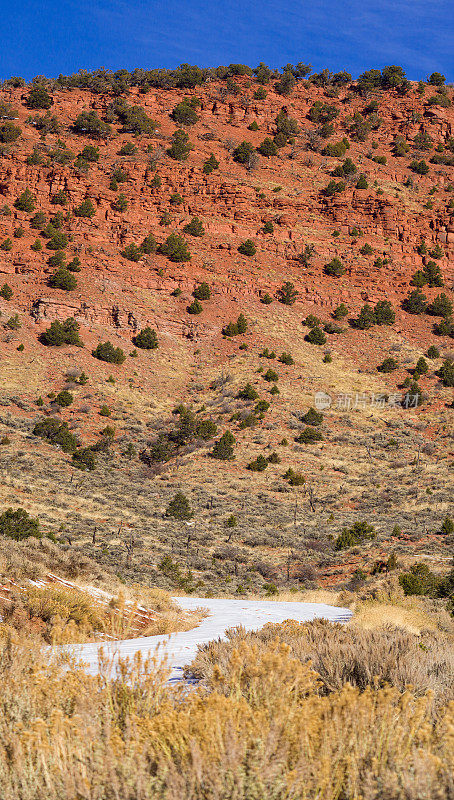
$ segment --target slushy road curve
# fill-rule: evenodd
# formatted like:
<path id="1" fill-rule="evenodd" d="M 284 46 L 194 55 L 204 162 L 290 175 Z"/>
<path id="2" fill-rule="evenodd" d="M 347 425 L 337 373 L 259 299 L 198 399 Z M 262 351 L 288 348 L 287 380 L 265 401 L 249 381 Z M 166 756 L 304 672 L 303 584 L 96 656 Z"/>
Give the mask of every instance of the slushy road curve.
<path id="1" fill-rule="evenodd" d="M 83 661 L 87 672 L 95 675 L 98 670 L 98 655 L 100 647 L 115 660 L 120 656 L 132 658 L 139 650 L 144 658 L 152 656 L 157 652 L 160 658 L 165 658 L 171 671 L 170 681 L 181 680 L 184 667 L 194 659 L 198 645 L 207 643 L 214 639 L 225 638 L 225 631 L 229 628 L 241 625 L 248 631 L 260 629 L 267 623 L 280 623 L 287 619 L 305 622 L 320 618 L 333 622 L 347 623 L 353 614 L 349 609 L 317 603 L 267 601 L 254 601 L 238 599 L 208 599 L 190 596 L 172 598 L 182 609 L 191 610 L 198 608 L 207 609 L 208 614 L 195 629 L 170 634 L 130 639 L 108 643 L 90 643 L 71 647 L 74 654 Z"/>

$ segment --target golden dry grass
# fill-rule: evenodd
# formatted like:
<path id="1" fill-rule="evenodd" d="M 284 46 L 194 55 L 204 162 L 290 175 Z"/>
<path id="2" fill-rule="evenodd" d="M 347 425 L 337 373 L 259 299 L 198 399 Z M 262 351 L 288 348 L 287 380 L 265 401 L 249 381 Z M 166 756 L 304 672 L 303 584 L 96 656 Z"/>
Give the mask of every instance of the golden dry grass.
<path id="1" fill-rule="evenodd" d="M 29 642 L 0 642 L 0 794 L 3 800 L 202 800 L 303 800 L 448 800 L 452 797 L 454 757 L 454 706 L 443 702 L 434 717 L 432 695 L 402 691 L 393 686 L 360 688 L 347 685 L 327 691 L 312 668 L 294 655 L 288 644 L 270 639 L 261 646 L 245 641 L 231 647 L 227 658 L 214 667 L 209 688 L 189 692 L 165 688 L 166 670 L 152 662 L 121 663 L 116 674 L 110 677 L 109 664 L 103 663 L 98 677 L 89 677 L 72 665 L 49 664 Z"/>

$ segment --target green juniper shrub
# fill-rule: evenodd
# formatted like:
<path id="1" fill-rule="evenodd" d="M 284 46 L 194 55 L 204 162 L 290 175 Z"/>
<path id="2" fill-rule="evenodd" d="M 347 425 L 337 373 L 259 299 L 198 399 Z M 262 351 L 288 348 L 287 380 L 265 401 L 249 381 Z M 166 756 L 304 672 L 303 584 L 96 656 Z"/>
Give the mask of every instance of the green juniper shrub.
<path id="1" fill-rule="evenodd" d="M 260 302 L 264 304 L 265 305 L 271 304 L 273 302 L 273 298 L 268 294 L 270 293 L 266 293 L 260 298 Z"/>
<path id="2" fill-rule="evenodd" d="M 422 175 L 426 175 L 429 171 L 429 167 L 426 162 L 422 160 L 418 162 L 417 160 L 413 160 L 408 167 L 417 174 Z"/>
<path id="3" fill-rule="evenodd" d="M 291 486 L 299 486 L 304 485 L 306 481 L 304 477 L 301 473 L 296 472 L 291 468 L 289 468 L 284 475 L 284 479 L 288 481 Z"/>
<path id="4" fill-rule="evenodd" d="M 120 253 L 123 257 L 130 261 L 137 262 L 142 258 L 143 254 L 141 247 L 138 247 L 135 243 L 131 243 L 131 244 L 124 248 Z"/>
<path id="5" fill-rule="evenodd" d="M 96 459 L 94 451 L 90 446 L 85 448 L 80 448 L 75 451 L 72 456 L 72 460 L 75 467 L 82 470 L 93 471 L 96 466 Z"/>
<path id="6" fill-rule="evenodd" d="M 71 317 L 61 322 L 56 320 L 52 322 L 49 328 L 40 335 L 39 339 L 45 346 L 58 346 L 69 345 L 84 346 L 79 337 L 79 325 L 75 319 Z"/>
<path id="7" fill-rule="evenodd" d="M 356 188 L 362 190 L 364 190 L 368 188 L 368 183 L 366 177 L 363 173 L 361 173 L 356 184 Z"/>
<path id="8" fill-rule="evenodd" d="M 277 386 L 275 384 L 271 387 L 270 392 L 271 395 L 276 395 L 280 394 L 280 392 Z"/>
<path id="9" fill-rule="evenodd" d="M 447 387 L 454 387 L 454 360 L 448 357 L 444 361 L 442 365 L 436 374 L 440 378 L 443 385 Z"/>
<path id="10" fill-rule="evenodd" d="M 211 456 L 219 460 L 231 460 L 234 456 L 234 451 L 233 447 L 235 443 L 235 439 L 230 431 L 226 431 L 215 444 L 211 452 Z"/>
<path id="11" fill-rule="evenodd" d="M 46 245 L 47 248 L 53 250 L 60 250 L 65 248 L 68 244 L 69 240 L 67 234 L 57 229 L 52 235 Z"/>
<path id="12" fill-rule="evenodd" d="M 255 151 L 254 146 L 248 142 L 244 141 L 233 150 L 233 160 L 241 164 L 248 164 L 252 155 Z"/>
<path id="13" fill-rule="evenodd" d="M 360 522 L 358 521 L 353 524 L 350 528 L 344 528 L 341 534 L 337 538 L 335 542 L 335 550 L 339 550 L 361 544 L 365 541 L 370 540 L 375 537 L 376 534 L 373 526 L 365 521 Z"/>
<path id="14" fill-rule="evenodd" d="M 356 319 L 351 320 L 352 326 L 358 329 L 363 330 L 367 330 L 376 324 L 376 319 L 375 314 L 373 308 L 367 303 L 361 308 L 360 313 Z"/>
<path id="15" fill-rule="evenodd" d="M 283 96 L 289 96 L 292 92 L 296 84 L 296 78 L 292 73 L 288 71 L 284 71 L 279 81 L 274 84 L 274 91 Z"/>
<path id="16" fill-rule="evenodd" d="M 20 127 L 15 125 L 12 121 L 8 121 L 0 124 L 0 144 L 10 144 L 16 141 L 20 136 L 22 132 Z"/>
<path id="17" fill-rule="evenodd" d="M 262 142 L 257 149 L 260 154 L 266 157 L 276 156 L 278 152 L 278 148 L 275 143 L 271 138 L 267 137 Z"/>
<path id="18" fill-rule="evenodd" d="M 259 129 L 259 127 L 255 119 L 248 127 L 249 130 L 254 131 L 258 131 Z"/>
<path id="19" fill-rule="evenodd" d="M 270 368 L 263 374 L 263 379 L 267 381 L 268 382 L 274 382 L 278 381 L 279 377 L 278 373 Z"/>
<path id="20" fill-rule="evenodd" d="M 427 297 L 418 289 L 414 289 L 402 303 L 402 308 L 409 313 L 414 314 L 420 314 L 425 313 L 428 305 Z"/>
<path id="21" fill-rule="evenodd" d="M 197 422 L 195 428 L 195 432 L 196 436 L 197 436 L 205 441 L 207 441 L 215 436 L 217 432 L 217 425 L 210 419 L 202 419 Z"/>
<path id="22" fill-rule="evenodd" d="M 323 414 L 317 411 L 311 406 L 306 413 L 301 417 L 302 422 L 310 426 L 317 427 L 323 423 Z"/>
<path id="23" fill-rule="evenodd" d="M 79 114 L 76 119 L 73 126 L 75 133 L 95 139 L 104 139 L 108 137 L 111 132 L 111 126 L 100 119 L 96 111 L 84 111 Z"/>
<path id="24" fill-rule="evenodd" d="M 131 142 L 125 142 L 120 149 L 118 153 L 118 155 L 123 156 L 132 156 L 136 154 L 137 152 L 137 147 Z"/>
<path id="25" fill-rule="evenodd" d="M 377 367 L 377 370 L 383 373 L 390 373 L 398 369 L 399 365 L 397 361 L 393 357 L 389 357 L 384 359 L 382 363 Z"/>
<path id="26" fill-rule="evenodd" d="M 164 243 L 160 245 L 159 252 L 173 262 L 185 262 L 191 260 L 191 255 L 188 249 L 186 241 L 180 234 L 172 233 L 167 238 Z"/>
<path id="27" fill-rule="evenodd" d="M 323 194 L 327 197 L 333 196 L 338 193 L 345 191 L 346 187 L 345 182 L 341 181 L 337 182 L 332 179 L 322 191 Z"/>
<path id="28" fill-rule="evenodd" d="M 271 464 L 277 464 L 281 463 L 281 459 L 277 452 L 275 450 L 274 452 L 270 454 L 267 458 L 268 463 Z"/>
<path id="29" fill-rule="evenodd" d="M 55 401 L 59 406 L 63 407 L 67 407 L 73 403 L 74 399 L 73 395 L 67 390 L 62 390 L 56 395 Z"/>
<path id="30" fill-rule="evenodd" d="M 80 260 L 78 256 L 75 256 L 71 261 L 67 263 L 66 267 L 69 271 L 74 272 L 80 272 L 81 270 L 81 264 Z"/>
<path id="31" fill-rule="evenodd" d="M 421 389 L 419 385 L 415 379 L 409 386 L 406 393 L 402 399 L 401 405 L 405 408 L 416 407 L 422 404 L 422 394 Z"/>
<path id="32" fill-rule="evenodd" d="M 437 579 L 426 564 L 420 562 L 412 565 L 407 573 L 402 573 L 399 577 L 399 583 L 406 595 L 424 595 L 435 596 L 437 585 Z"/>
<path id="33" fill-rule="evenodd" d="M 34 243 L 31 245 L 31 249 L 35 251 L 36 252 L 38 252 L 42 250 L 42 244 L 40 240 L 38 239 L 36 239 Z"/>
<path id="34" fill-rule="evenodd" d="M 52 268 L 65 267 L 65 253 L 62 251 L 56 251 L 53 255 L 49 257 L 47 263 Z"/>
<path id="35" fill-rule="evenodd" d="M 429 370 L 429 369 L 428 365 L 425 359 L 421 356 L 418 360 L 416 365 L 415 368 L 415 373 L 417 373 L 420 375 L 426 374 Z"/>
<path id="36" fill-rule="evenodd" d="M 427 79 L 427 80 L 430 85 L 439 86 L 443 86 L 445 82 L 446 79 L 444 75 L 438 72 L 433 72 Z"/>
<path id="37" fill-rule="evenodd" d="M 205 281 L 196 286 L 193 291 L 193 295 L 196 300 L 203 301 L 210 299 L 211 293 L 209 286 Z"/>
<path id="38" fill-rule="evenodd" d="M 219 163 L 215 157 L 212 153 L 209 158 L 205 161 L 203 167 L 203 171 L 205 174 L 209 174 L 213 171 L 219 168 Z"/>
<path id="39" fill-rule="evenodd" d="M 99 360 L 110 363 L 121 364 L 125 361 L 125 356 L 123 350 L 119 347 L 114 347 L 110 341 L 98 344 L 96 348 L 92 351 L 92 355 Z"/>
<path id="40" fill-rule="evenodd" d="M 432 345 L 428 348 L 427 353 L 427 357 L 431 359 L 436 359 L 440 357 L 440 352 L 438 348 L 434 345 Z"/>
<path id="41" fill-rule="evenodd" d="M 247 383 L 238 393 L 236 398 L 249 401 L 257 400 L 259 396 L 257 392 L 251 384 Z"/>
<path id="42" fill-rule="evenodd" d="M 309 314 L 305 319 L 302 324 L 306 326 L 306 327 L 313 328 L 321 325 L 321 320 L 313 314 Z"/>
<path id="43" fill-rule="evenodd" d="M 298 292 L 290 281 L 287 281 L 277 290 L 276 295 L 277 299 L 282 303 L 286 305 L 293 305 L 298 297 Z"/>
<path id="44" fill-rule="evenodd" d="M 151 181 L 150 184 L 151 188 L 157 189 L 161 188 L 162 184 L 162 180 L 160 176 L 159 175 L 155 175 Z"/>
<path id="45" fill-rule="evenodd" d="M 391 305 L 390 301 L 378 301 L 374 308 L 374 315 L 376 324 L 381 325 L 391 325 L 395 323 L 395 313 Z"/>
<path id="46" fill-rule="evenodd" d="M 312 344 L 320 346 L 326 344 L 326 337 L 324 333 L 321 328 L 317 326 L 312 327 L 308 334 L 304 337 L 306 341 Z"/>
<path id="47" fill-rule="evenodd" d="M 149 350 L 158 348 L 158 342 L 157 335 L 156 331 L 148 326 L 144 327 L 146 328 L 141 329 L 139 333 L 133 338 L 133 342 L 135 346 L 139 348 Z"/>
<path id="48" fill-rule="evenodd" d="M 74 209 L 74 213 L 77 217 L 92 218 L 95 213 L 95 209 L 90 199 L 86 198 L 79 206 Z"/>
<path id="49" fill-rule="evenodd" d="M 366 243 L 361 247 L 359 252 L 363 255 L 369 255 L 373 254 L 374 251 L 370 244 Z"/>
<path id="50" fill-rule="evenodd" d="M 336 143 L 328 143 L 323 151 L 323 155 L 331 157 L 336 157 L 340 158 L 344 156 L 347 150 L 346 139 Z"/>
<path id="51" fill-rule="evenodd" d="M 254 93 L 253 95 L 253 99 L 258 101 L 266 99 L 267 95 L 267 91 L 263 87 L 259 87 Z"/>
<path id="52" fill-rule="evenodd" d="M 47 417 L 36 423 L 32 431 L 33 435 L 38 436 L 61 448 L 65 452 L 73 452 L 78 446 L 77 438 L 68 430 L 68 426 L 66 422 L 61 423 L 60 421 L 52 417 Z"/>
<path id="53" fill-rule="evenodd" d="M 247 468 L 248 470 L 256 472 L 261 472 L 265 470 L 268 466 L 268 461 L 263 455 L 259 455 L 255 460 L 248 463 Z"/>
<path id="54" fill-rule="evenodd" d="M 244 255 L 251 257 L 255 255 L 257 251 L 254 243 L 250 238 L 241 243 L 238 248 L 238 252 Z"/>
<path id="55" fill-rule="evenodd" d="M 335 256 L 329 263 L 325 264 L 324 269 L 325 274 L 335 277 L 339 277 L 345 274 L 345 268 L 341 261 Z"/>
<path id="56" fill-rule="evenodd" d="M 141 244 L 140 248 L 143 254 L 151 254 L 157 252 L 157 243 L 154 236 L 150 232 L 144 239 Z"/>
<path id="57" fill-rule="evenodd" d="M 316 428 L 311 426 L 307 426 L 295 439 L 296 442 L 302 444 L 311 444 L 323 440 L 323 434 Z"/>
<path id="58" fill-rule="evenodd" d="M 117 211 L 121 213 L 127 210 L 128 206 L 128 201 L 126 197 L 123 193 L 120 193 L 116 199 L 111 203 L 113 210 Z"/>
<path id="59" fill-rule="evenodd" d="M 6 283 L 4 283 L 2 287 L 0 289 L 0 297 L 8 301 L 13 297 L 13 291 L 10 286 Z"/>
<path id="60" fill-rule="evenodd" d="M 130 180 L 130 173 L 125 170 L 121 167 L 116 167 L 112 173 L 112 180 L 118 183 L 125 183 Z"/>
<path id="61" fill-rule="evenodd" d="M 35 208 L 36 202 L 36 198 L 27 187 L 17 198 L 14 204 L 14 207 L 19 210 L 27 213 L 31 213 Z"/>
<path id="62" fill-rule="evenodd" d="M 450 320 L 443 318 L 439 323 L 435 323 L 433 327 L 433 334 L 441 336 L 449 336 L 454 339 L 454 323 Z"/>
<path id="63" fill-rule="evenodd" d="M 338 306 L 337 306 L 333 313 L 334 320 L 335 319 L 342 319 L 344 318 L 349 314 L 347 306 L 343 303 L 342 303 Z"/>
<path id="64" fill-rule="evenodd" d="M 31 109 L 48 109 L 52 106 L 53 102 L 51 95 L 47 91 L 45 87 L 41 85 L 37 85 L 32 87 L 26 101 L 27 107 Z"/>
<path id="65" fill-rule="evenodd" d="M 193 301 L 186 309 L 189 314 L 196 315 L 202 313 L 203 309 L 203 307 L 200 302 L 196 299 L 193 300 Z"/>
<path id="66" fill-rule="evenodd" d="M 42 211 L 38 211 L 30 220 L 30 226 L 35 229 L 42 229 L 46 226 L 47 220 L 46 215 Z"/>
<path id="67" fill-rule="evenodd" d="M 185 233 L 195 237 L 200 237 L 204 236 L 205 232 L 202 221 L 197 217 L 193 217 L 189 223 L 184 226 L 183 230 Z"/>
<path id="68" fill-rule="evenodd" d="M 86 145 L 83 149 L 78 156 L 81 160 L 92 163 L 97 163 L 99 160 L 99 147 L 92 145 Z"/>
<path id="69" fill-rule="evenodd" d="M 254 408 L 254 412 L 257 414 L 263 414 L 267 411 L 268 411 L 270 407 L 270 403 L 263 399 L 258 401 Z"/>
<path id="70" fill-rule="evenodd" d="M 171 205 L 175 205 L 177 206 L 182 204 L 184 199 L 182 195 L 178 192 L 175 192 L 170 196 L 169 201 Z"/>
<path id="71" fill-rule="evenodd" d="M 107 405 L 103 404 L 105 405 L 102 405 L 99 412 L 100 416 L 106 417 L 110 417 L 111 416 L 111 412 Z"/>
<path id="72" fill-rule="evenodd" d="M 427 277 L 427 283 L 430 288 L 443 286 L 443 276 L 440 267 L 433 260 L 429 260 L 424 267 L 424 271 Z"/>
<path id="73" fill-rule="evenodd" d="M 58 192 L 51 197 L 51 203 L 55 205 L 59 205 L 66 206 L 68 202 L 68 198 L 66 194 L 63 190 L 59 190 Z"/>
<path id="74" fill-rule="evenodd" d="M 172 159 L 179 161 L 183 161 L 188 159 L 191 149 L 193 149 L 193 145 L 189 141 L 189 136 L 184 130 L 178 129 L 172 136 L 170 149 L 168 147 L 167 153 Z"/>
<path id="75" fill-rule="evenodd" d="M 292 365 L 295 363 L 293 358 L 290 353 L 284 352 L 283 352 L 279 358 L 278 361 L 286 365 Z"/>
<path id="76" fill-rule="evenodd" d="M 8 252 L 12 250 L 13 244 L 11 238 L 7 237 L 0 245 L 0 250 Z"/>
<path id="77" fill-rule="evenodd" d="M 77 281 L 73 274 L 68 270 L 62 267 L 61 267 L 52 275 L 50 277 L 48 282 L 50 287 L 61 289 L 65 291 L 72 291 L 77 288 Z"/>
<path id="78" fill-rule="evenodd" d="M 240 314 L 236 322 L 231 322 L 223 328 L 222 332 L 224 336 L 231 337 L 236 335 L 245 333 L 247 330 L 247 321 L 243 314 Z"/>
<path id="79" fill-rule="evenodd" d="M 344 159 L 343 165 L 339 165 L 333 170 L 332 175 L 335 177 L 343 177 L 357 173 L 357 168 L 351 158 Z"/>
<path id="80" fill-rule="evenodd" d="M 413 275 L 411 279 L 410 284 L 416 287 L 421 288 L 426 285 L 427 285 L 428 281 L 427 275 L 425 270 L 417 270 Z"/>
<path id="81" fill-rule="evenodd" d="M 454 532 L 454 520 L 448 516 L 446 516 L 440 528 L 439 533 L 443 535 L 447 535 L 451 536 Z"/>
<path id="82" fill-rule="evenodd" d="M 429 251 L 429 255 L 433 258 L 438 259 L 442 258 L 444 256 L 444 252 L 439 243 L 435 243 L 437 244 Z"/>
<path id="83" fill-rule="evenodd" d="M 269 351 L 267 347 L 261 352 L 259 353 L 259 357 L 263 357 L 265 358 L 272 359 L 276 358 L 276 353 L 273 351 Z"/>
<path id="84" fill-rule="evenodd" d="M 15 510 L 9 506 L 0 516 L 0 536 L 6 537 L 18 541 L 31 537 L 41 539 L 42 537 L 39 520 L 30 516 L 27 511 L 20 507 Z"/>
<path id="85" fill-rule="evenodd" d="M 440 316 L 445 318 L 449 318 L 453 312 L 453 306 L 451 302 L 445 293 L 441 293 L 427 306 L 426 313 L 435 316 Z"/>

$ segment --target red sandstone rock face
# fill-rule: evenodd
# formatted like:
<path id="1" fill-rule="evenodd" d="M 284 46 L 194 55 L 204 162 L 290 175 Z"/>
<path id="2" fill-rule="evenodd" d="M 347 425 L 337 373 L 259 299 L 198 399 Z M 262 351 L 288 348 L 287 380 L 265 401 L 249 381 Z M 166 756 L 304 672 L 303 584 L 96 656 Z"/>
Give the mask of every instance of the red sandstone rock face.
<path id="1" fill-rule="evenodd" d="M 266 101 L 253 101 L 254 84 L 240 78 L 242 93 L 235 97 L 222 94 L 221 84 L 211 83 L 191 91 L 201 99 L 200 122 L 187 129 L 193 148 L 186 162 L 173 161 L 165 152 L 175 127 L 168 114 L 184 95 L 181 91 L 156 91 L 144 96 L 133 89 L 126 100 L 140 105 L 160 124 L 157 135 L 134 138 L 114 123 L 110 139 L 98 143 L 74 134 L 70 125 L 82 110 L 95 110 L 103 117 L 112 98 L 78 90 L 55 92 L 51 111 L 61 122 L 61 133 L 41 139 L 35 127 L 25 121 L 32 115 L 21 101 L 25 91 L 5 89 L 0 95 L 19 109 L 20 140 L 4 149 L 0 162 L 0 205 L 8 205 L 13 214 L 0 217 L 0 239 L 13 238 L 12 251 L 0 251 L 0 272 L 13 288 L 15 306 L 39 329 L 51 319 L 72 315 L 86 325 L 111 328 L 128 337 L 151 319 L 158 329 L 183 336 L 197 323 L 198 337 L 218 335 L 231 312 L 231 303 L 254 304 L 264 292 L 274 293 L 284 280 L 294 281 L 301 299 L 329 310 L 346 299 L 354 310 L 366 300 L 389 299 L 397 306 L 408 291 L 411 276 L 424 262 L 415 249 L 423 237 L 429 249 L 439 242 L 445 251 L 440 263 L 448 290 L 452 287 L 454 243 L 453 196 L 448 186 L 454 181 L 454 168 L 431 163 L 427 176 L 415 176 L 408 168 L 413 159 L 429 161 L 436 147 L 449 145 L 454 128 L 454 108 L 428 107 L 429 89 L 422 99 L 413 88 L 406 96 L 378 93 L 380 125 L 364 142 L 352 142 L 347 154 L 367 176 L 368 190 L 355 189 L 356 181 L 347 179 L 346 191 L 327 198 L 320 192 L 331 179 L 331 170 L 344 159 L 326 157 L 319 152 L 327 142 L 320 140 L 316 151 L 307 149 L 308 136 L 318 129 L 306 116 L 315 99 L 334 105 L 340 110 L 330 142 L 349 135 L 350 118 L 368 102 L 342 89 L 337 98 L 326 97 L 322 89 L 303 83 L 285 100 L 269 89 Z M 49 216 L 61 208 L 50 201 L 59 190 L 67 194 L 69 217 L 64 227 L 71 239 L 67 252 L 80 257 L 82 265 L 77 290 L 67 293 L 48 287 L 47 242 L 39 254 L 30 249 L 39 232 L 29 227 L 31 215 L 14 209 L 14 200 L 27 187 L 37 198 L 36 208 Z M 193 215 L 201 218 L 207 234 L 201 238 L 186 237 L 193 257 L 189 263 L 173 264 L 159 254 L 144 255 L 138 263 L 127 261 L 119 252 L 130 243 L 139 244 L 150 231 L 160 243 L 172 231 L 180 231 Z M 280 149 L 277 157 L 263 158 L 250 170 L 232 160 L 232 148 L 244 139 L 256 146 L 275 133 L 275 117 L 283 106 L 301 128 L 293 144 Z M 76 155 L 87 144 L 98 144 L 101 158 L 84 173 L 70 164 L 63 166 L 46 159 L 59 139 Z M 189 318 L 181 301 L 166 302 L 171 292 L 179 287 L 189 299 L 194 284 L 203 279 L 211 284 L 214 300 L 198 319 Z M 130 174 L 128 181 L 118 186 L 129 202 L 123 214 L 111 207 L 118 194 L 109 188 L 111 172 L 119 166 Z M 324 276 L 323 265 L 337 255 L 347 267 L 345 276 L 338 280 Z M 429 133 L 434 145 L 430 151 L 418 151 L 410 145 L 419 131 Z M 91 220 L 72 215 L 73 210 L 88 197 L 97 211 Z M 403 159 L 392 156 L 395 136 L 407 138 L 411 149 Z M 254 240 L 258 251 L 252 259 L 238 254 L 238 245 L 248 237 Z M 305 269 L 296 257 L 307 243 L 315 244 L 315 256 Z M 45 164 L 28 166 L 25 161 L 35 145 L 42 149 Z M 203 161 L 213 152 L 221 167 L 208 176 L 202 172 Z M 117 155 L 124 141 L 134 141 L 138 152 L 130 158 Z M 415 318 L 402 314 L 401 328 L 413 336 Z M 358 252 L 365 241 L 374 247 L 374 256 L 363 256 Z M 172 206 L 169 198 L 177 191 L 184 201 Z M 388 158 L 385 166 L 371 160 L 376 154 Z M 159 223 L 164 213 L 171 214 L 168 228 Z M 389 260 L 384 266 L 373 266 L 378 255 Z M 273 222 L 273 233 L 263 233 L 264 222 Z M 155 174 L 161 178 L 161 188 L 150 186 Z M 12 237 L 16 227 L 24 228 L 23 238 Z M 247 130 L 253 119 L 259 124 L 259 131 Z M 149 157 L 159 151 L 155 171 Z M 410 176 L 414 187 L 403 186 Z"/>

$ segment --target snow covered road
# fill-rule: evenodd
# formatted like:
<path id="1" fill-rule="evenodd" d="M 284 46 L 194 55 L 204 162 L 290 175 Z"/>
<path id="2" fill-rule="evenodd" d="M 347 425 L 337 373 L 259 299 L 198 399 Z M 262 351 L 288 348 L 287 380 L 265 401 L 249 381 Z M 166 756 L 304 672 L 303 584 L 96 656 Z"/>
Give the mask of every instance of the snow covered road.
<path id="1" fill-rule="evenodd" d="M 121 657 L 133 657 L 139 650 L 145 658 L 155 653 L 157 647 L 161 658 L 165 657 L 171 670 L 171 681 L 180 680 L 185 666 L 191 662 L 196 654 L 198 645 L 206 643 L 214 639 L 224 638 L 226 629 L 240 625 L 249 630 L 256 630 L 269 622 L 278 623 L 288 619 L 303 622 L 321 618 L 334 622 L 347 622 L 353 614 L 349 609 L 314 603 L 267 601 L 251 601 L 239 599 L 208 599 L 190 596 L 173 598 L 184 610 L 191 610 L 202 607 L 208 610 L 208 616 L 202 619 L 200 625 L 192 630 L 165 635 L 137 638 L 109 643 L 92 643 L 73 646 L 72 651 L 85 663 L 87 672 L 96 674 L 98 667 L 98 652 L 101 647 L 115 659 Z"/>

